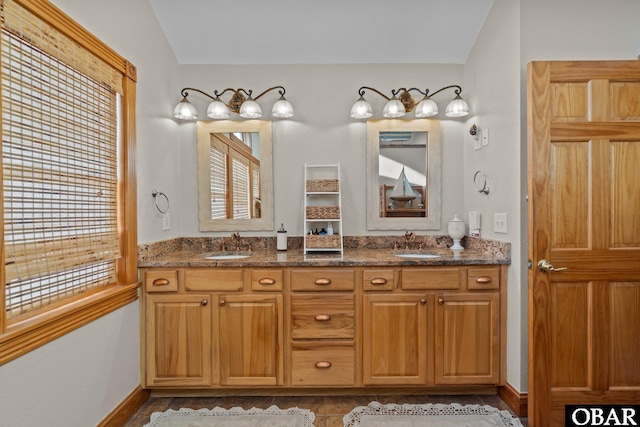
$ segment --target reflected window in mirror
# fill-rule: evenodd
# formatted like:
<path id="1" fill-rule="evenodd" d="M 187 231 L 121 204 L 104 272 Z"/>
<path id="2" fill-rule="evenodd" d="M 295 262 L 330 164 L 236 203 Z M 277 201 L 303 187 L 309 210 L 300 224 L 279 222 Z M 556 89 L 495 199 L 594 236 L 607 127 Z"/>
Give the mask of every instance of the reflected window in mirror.
<path id="1" fill-rule="evenodd" d="M 201 231 L 226 231 L 273 230 L 272 167 L 271 122 L 259 120 L 241 122 L 198 122 L 198 178 L 199 224 Z"/>
<path id="2" fill-rule="evenodd" d="M 367 179 L 367 228 L 371 230 L 423 230 L 440 229 L 441 146 L 440 141 L 440 122 L 436 120 L 372 120 L 367 122 Z"/>

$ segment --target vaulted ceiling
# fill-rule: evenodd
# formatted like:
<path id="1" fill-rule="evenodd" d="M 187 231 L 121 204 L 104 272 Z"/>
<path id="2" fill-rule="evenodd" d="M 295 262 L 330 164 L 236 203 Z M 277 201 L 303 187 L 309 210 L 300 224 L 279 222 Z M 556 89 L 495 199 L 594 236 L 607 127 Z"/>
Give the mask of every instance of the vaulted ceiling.
<path id="1" fill-rule="evenodd" d="M 494 0 L 223 0 L 149 0 L 151 5 L 180 64 L 348 64 L 371 63 L 439 63 L 464 64 Z"/>

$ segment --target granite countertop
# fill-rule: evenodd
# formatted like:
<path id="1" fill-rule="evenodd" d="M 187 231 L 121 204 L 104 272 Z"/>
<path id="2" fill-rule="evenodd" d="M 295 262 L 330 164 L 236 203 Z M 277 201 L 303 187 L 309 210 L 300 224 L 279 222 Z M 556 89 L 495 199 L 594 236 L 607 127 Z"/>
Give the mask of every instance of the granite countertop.
<path id="1" fill-rule="evenodd" d="M 154 267 L 326 267 L 365 266 L 418 266 L 510 264 L 510 258 L 498 256 L 496 254 L 478 249 L 469 249 L 458 251 L 445 248 L 439 248 L 410 251 L 385 249 L 352 249 L 346 248 L 343 254 L 317 252 L 305 255 L 302 249 L 290 249 L 286 251 L 277 251 L 273 249 L 262 249 L 251 252 L 251 256 L 245 258 L 216 260 L 206 260 L 205 256 L 212 254 L 212 251 L 193 250 L 178 250 L 139 260 L 139 268 Z M 403 253 L 417 253 L 437 255 L 437 258 L 403 258 L 395 255 Z M 226 252 L 215 252 L 215 254 L 234 254 L 233 250 Z"/>

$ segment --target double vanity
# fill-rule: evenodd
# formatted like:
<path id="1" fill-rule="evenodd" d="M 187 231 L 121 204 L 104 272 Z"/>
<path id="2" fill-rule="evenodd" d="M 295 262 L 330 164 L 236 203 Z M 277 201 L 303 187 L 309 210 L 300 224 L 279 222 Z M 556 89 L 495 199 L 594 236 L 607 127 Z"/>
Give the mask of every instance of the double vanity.
<path id="1" fill-rule="evenodd" d="M 435 390 L 442 392 L 490 391 L 505 383 L 506 304 L 508 248 L 491 248 L 479 239 L 471 239 L 465 251 L 452 251 L 444 246 L 412 250 L 384 248 L 346 247 L 344 254 L 306 254 L 296 247 L 283 253 L 256 243 L 252 251 L 217 251 L 190 241 L 166 250 L 140 257 L 140 274 L 142 283 L 142 324 L 143 384 L 145 388 L 196 393 L 301 393 L 367 392 L 383 388 L 388 391 Z"/>

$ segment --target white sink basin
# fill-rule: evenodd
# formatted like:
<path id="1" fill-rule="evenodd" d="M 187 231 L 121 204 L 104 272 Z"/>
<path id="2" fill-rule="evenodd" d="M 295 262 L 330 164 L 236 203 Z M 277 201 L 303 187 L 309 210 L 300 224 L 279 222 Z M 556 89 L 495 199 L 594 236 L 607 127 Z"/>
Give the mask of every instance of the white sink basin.
<path id="1" fill-rule="evenodd" d="M 440 255 L 421 253 L 402 253 L 400 254 L 395 254 L 395 256 L 405 258 L 430 259 L 434 258 L 438 258 L 441 256 Z"/>
<path id="2" fill-rule="evenodd" d="M 224 252 L 216 253 L 206 254 L 203 259 L 210 260 L 225 260 L 240 259 L 247 258 L 253 255 L 252 253 L 244 253 Z"/>

